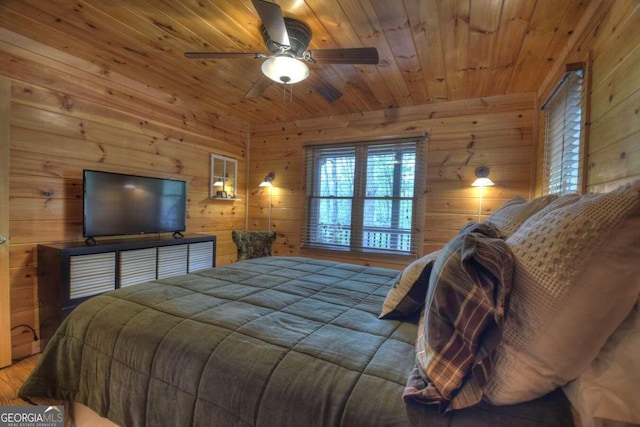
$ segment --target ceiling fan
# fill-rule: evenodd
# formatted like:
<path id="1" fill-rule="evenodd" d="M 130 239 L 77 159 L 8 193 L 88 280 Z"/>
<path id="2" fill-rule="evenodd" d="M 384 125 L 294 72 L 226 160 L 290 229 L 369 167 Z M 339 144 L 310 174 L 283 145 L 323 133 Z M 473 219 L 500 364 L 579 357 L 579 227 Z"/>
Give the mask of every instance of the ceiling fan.
<path id="1" fill-rule="evenodd" d="M 309 78 L 312 85 L 325 99 L 331 102 L 341 97 L 342 93 L 316 73 L 310 74 L 306 63 L 331 64 L 378 64 L 379 58 L 376 47 L 324 49 L 306 50 L 312 37 L 311 31 L 305 23 L 291 18 L 285 18 L 279 5 L 263 0 L 251 0 L 262 22 L 262 35 L 267 48 L 272 54 L 241 52 L 185 52 L 186 58 L 197 59 L 249 58 L 265 60 L 262 65 L 263 76 L 251 87 L 244 97 L 251 98 L 259 97 L 273 81 L 287 85 L 296 83 Z"/>

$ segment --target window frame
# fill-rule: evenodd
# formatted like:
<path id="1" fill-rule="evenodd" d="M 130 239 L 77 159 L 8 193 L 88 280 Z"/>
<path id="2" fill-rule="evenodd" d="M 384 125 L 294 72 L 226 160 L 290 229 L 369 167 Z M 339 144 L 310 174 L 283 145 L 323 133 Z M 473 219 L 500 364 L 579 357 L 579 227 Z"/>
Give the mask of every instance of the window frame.
<path id="1" fill-rule="evenodd" d="M 335 144 L 306 145 L 304 154 L 305 170 L 305 196 L 303 224 L 301 244 L 303 250 L 326 250 L 331 252 L 379 255 L 415 256 L 422 254 L 424 213 L 424 199 L 423 195 L 426 190 L 425 169 L 425 151 L 427 135 L 416 137 L 388 140 L 360 141 Z M 411 200 L 411 223 L 408 234 L 410 239 L 409 248 L 405 251 L 394 249 L 369 247 L 364 239 L 367 232 L 366 220 L 363 209 L 368 200 L 388 200 L 392 199 L 390 223 L 400 221 L 393 216 L 402 200 Z M 367 168 L 370 148 L 375 153 L 376 149 L 384 149 L 385 145 L 397 155 L 409 149 L 414 153 L 415 168 L 412 195 L 404 198 L 400 192 L 402 165 L 393 168 L 393 197 L 368 196 L 366 192 L 367 188 Z M 310 240 L 311 235 L 315 233 L 319 207 L 313 207 L 321 199 L 347 199 L 352 201 L 350 217 L 352 221 L 348 225 L 349 240 L 347 244 L 329 244 Z M 332 155 L 331 150 L 354 154 L 353 189 L 350 197 L 319 196 L 314 186 L 319 183 L 318 177 L 321 172 L 318 163 L 323 155 Z M 398 228 L 392 227 L 378 232 L 393 234 Z M 414 148 L 407 147 L 403 149 L 402 145 L 413 144 Z M 395 150 L 394 146 L 399 146 L 400 150 Z M 389 240 L 393 240 L 390 235 Z M 315 217 L 311 218 L 316 213 Z"/>

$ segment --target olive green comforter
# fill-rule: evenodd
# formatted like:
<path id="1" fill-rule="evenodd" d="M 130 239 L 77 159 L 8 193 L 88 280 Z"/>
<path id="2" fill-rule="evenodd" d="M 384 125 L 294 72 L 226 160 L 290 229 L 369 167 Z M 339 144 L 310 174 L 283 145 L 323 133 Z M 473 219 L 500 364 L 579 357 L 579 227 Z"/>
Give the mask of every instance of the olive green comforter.
<path id="1" fill-rule="evenodd" d="M 558 392 L 527 404 L 497 408 L 484 403 L 442 416 L 434 407 L 404 402 L 401 397 L 408 375 L 413 366 L 417 319 L 403 321 L 377 319 L 388 288 L 395 282 L 398 271 L 301 258 L 268 257 L 254 259 L 178 277 L 127 287 L 91 299 L 74 310 L 50 341 L 37 368 L 19 392 L 22 397 L 50 397 L 83 403 L 98 413 L 124 426 L 367 426 L 566 426 L 572 424 L 567 400 Z"/>

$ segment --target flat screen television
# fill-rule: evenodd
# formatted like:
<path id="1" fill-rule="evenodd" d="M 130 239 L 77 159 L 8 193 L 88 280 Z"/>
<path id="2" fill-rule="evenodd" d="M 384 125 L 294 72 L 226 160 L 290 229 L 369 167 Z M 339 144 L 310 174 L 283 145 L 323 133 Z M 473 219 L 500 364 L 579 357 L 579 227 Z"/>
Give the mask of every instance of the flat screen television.
<path id="1" fill-rule="evenodd" d="M 83 236 L 88 239 L 103 236 L 129 235 L 170 232 L 179 233 L 186 230 L 186 181 L 123 174 L 91 170 L 83 170 Z"/>

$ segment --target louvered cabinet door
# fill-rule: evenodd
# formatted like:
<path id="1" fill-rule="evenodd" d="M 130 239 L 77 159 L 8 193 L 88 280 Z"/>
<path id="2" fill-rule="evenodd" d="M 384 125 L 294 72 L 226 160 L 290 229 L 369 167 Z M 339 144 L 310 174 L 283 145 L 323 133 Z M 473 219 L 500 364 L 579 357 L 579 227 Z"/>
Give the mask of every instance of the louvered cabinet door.
<path id="1" fill-rule="evenodd" d="M 115 289 L 116 271 L 116 252 L 108 252 L 96 254 L 71 256 L 69 258 L 69 299 L 73 300 L 96 295 Z"/>
<path id="2" fill-rule="evenodd" d="M 139 283 L 155 280 L 156 278 L 157 249 L 153 247 L 144 249 L 130 250 L 124 250 L 119 252 L 119 260 L 120 264 L 119 271 L 119 285 L 121 288 Z"/>
<path id="3" fill-rule="evenodd" d="M 71 253 L 60 245 L 38 245 L 38 288 L 40 339 L 41 351 L 45 348 L 49 340 L 65 317 L 80 303 L 90 298 L 115 289 L 117 282 L 117 250 L 108 250 L 96 252 L 88 252 Z"/>
<path id="4" fill-rule="evenodd" d="M 167 246 L 158 248 L 158 272 L 157 277 L 160 279 L 187 273 L 188 251 L 188 244 L 183 245 Z"/>
<path id="5" fill-rule="evenodd" d="M 208 242 L 192 243 L 189 244 L 188 272 L 193 272 L 212 267 L 214 262 L 214 241 L 206 241 Z"/>

